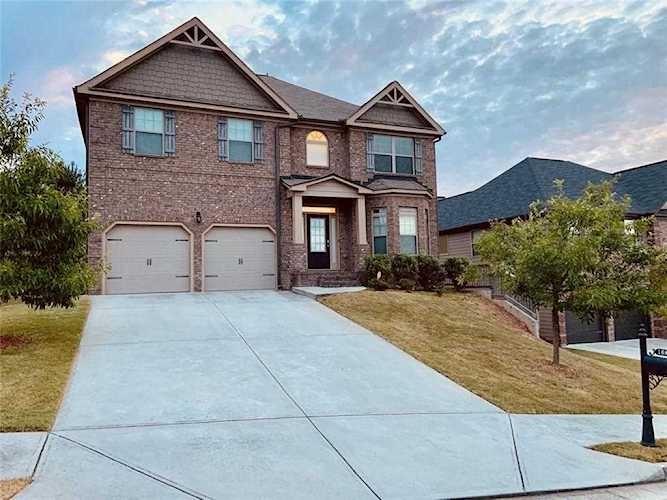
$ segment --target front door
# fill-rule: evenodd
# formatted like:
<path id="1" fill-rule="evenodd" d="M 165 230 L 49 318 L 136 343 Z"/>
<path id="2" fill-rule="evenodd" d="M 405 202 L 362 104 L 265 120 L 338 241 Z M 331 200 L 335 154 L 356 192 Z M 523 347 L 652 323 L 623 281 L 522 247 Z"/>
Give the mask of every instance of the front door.
<path id="1" fill-rule="evenodd" d="M 307 215 L 308 239 L 308 265 L 309 269 L 330 269 L 330 250 L 328 216 L 324 215 Z"/>

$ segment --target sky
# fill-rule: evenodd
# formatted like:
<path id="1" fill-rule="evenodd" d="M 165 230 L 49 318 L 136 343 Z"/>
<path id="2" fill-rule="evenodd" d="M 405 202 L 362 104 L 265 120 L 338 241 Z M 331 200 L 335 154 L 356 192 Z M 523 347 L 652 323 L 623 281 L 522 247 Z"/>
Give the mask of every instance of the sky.
<path id="1" fill-rule="evenodd" d="M 390 81 L 399 80 L 448 132 L 437 146 L 438 194 L 449 196 L 477 188 L 527 156 L 565 159 L 610 172 L 667 159 L 667 1 L 566 0 L 460 1 L 277 2 L 260 0 L 215 2 L 149 2 L 142 0 L 110 2 L 0 1 L 0 77 L 5 82 L 13 73 L 15 97 L 27 91 L 48 101 L 46 114 L 32 142 L 47 145 L 83 168 L 85 153 L 71 89 L 194 16 L 198 17 L 255 70 L 361 105 Z"/>

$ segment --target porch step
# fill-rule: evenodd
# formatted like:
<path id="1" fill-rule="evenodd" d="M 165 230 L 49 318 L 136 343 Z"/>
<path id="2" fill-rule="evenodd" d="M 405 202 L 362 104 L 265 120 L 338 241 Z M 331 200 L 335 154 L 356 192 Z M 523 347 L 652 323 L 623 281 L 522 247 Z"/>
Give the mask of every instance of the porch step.
<path id="1" fill-rule="evenodd" d="M 308 286 L 331 287 L 337 287 L 360 286 L 359 274 L 355 272 L 340 272 L 325 271 L 321 272 L 309 272 L 299 273 L 293 276 L 293 286 Z"/>

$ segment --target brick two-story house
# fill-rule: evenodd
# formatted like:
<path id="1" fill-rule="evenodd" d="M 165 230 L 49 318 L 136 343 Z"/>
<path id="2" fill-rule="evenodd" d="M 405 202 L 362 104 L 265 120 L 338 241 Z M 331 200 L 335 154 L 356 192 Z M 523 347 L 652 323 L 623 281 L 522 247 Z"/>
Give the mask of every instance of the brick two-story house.
<path id="1" fill-rule="evenodd" d="M 89 261 L 103 266 L 97 293 L 123 293 L 253 289 L 356 282 L 365 256 L 374 253 L 437 253 L 435 144 L 445 132 L 398 82 L 392 82 L 360 107 L 268 76 L 256 74 L 198 19 L 194 18 L 105 71 L 73 89 L 86 148 L 90 215 L 98 219 L 101 228 L 89 240 Z"/>

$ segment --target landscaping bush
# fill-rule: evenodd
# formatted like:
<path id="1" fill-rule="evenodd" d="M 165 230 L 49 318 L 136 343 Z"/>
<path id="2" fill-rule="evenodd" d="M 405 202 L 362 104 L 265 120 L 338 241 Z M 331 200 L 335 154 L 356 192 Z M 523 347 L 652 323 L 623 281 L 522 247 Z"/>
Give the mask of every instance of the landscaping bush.
<path id="1" fill-rule="evenodd" d="M 456 290 L 460 290 L 464 287 L 465 283 L 470 280 L 466 280 L 465 274 L 470 266 L 470 261 L 464 257 L 449 257 L 443 262 L 442 267 L 443 270 L 447 279 L 451 281 Z M 470 274 L 473 271 L 469 271 Z"/>
<path id="2" fill-rule="evenodd" d="M 413 256 L 402 254 L 396 254 L 391 259 L 391 268 L 393 281 L 400 284 L 400 281 L 404 279 L 413 280 L 416 284 L 417 278 L 417 262 L 415 257 Z"/>
<path id="3" fill-rule="evenodd" d="M 408 278 L 403 278 L 398 281 L 398 287 L 402 290 L 410 292 L 415 290 L 416 286 L 416 281 L 412 279 Z"/>
<path id="4" fill-rule="evenodd" d="M 361 281 L 365 286 L 379 290 L 383 290 L 390 287 L 392 276 L 392 263 L 390 257 L 386 255 L 376 255 L 366 257 L 365 262 L 365 267 L 363 274 L 365 281 Z"/>
<path id="5" fill-rule="evenodd" d="M 439 262 L 435 257 L 424 255 L 416 256 L 417 270 L 417 281 L 421 288 L 426 291 L 432 291 L 441 289 L 444 285 L 445 278 L 445 274 Z"/>

